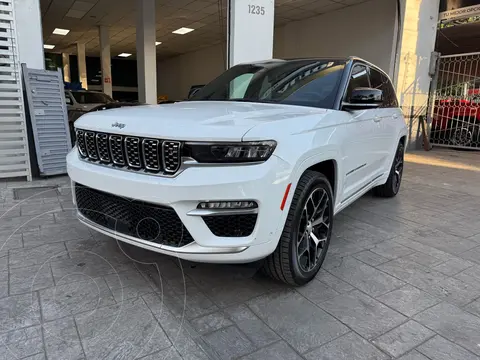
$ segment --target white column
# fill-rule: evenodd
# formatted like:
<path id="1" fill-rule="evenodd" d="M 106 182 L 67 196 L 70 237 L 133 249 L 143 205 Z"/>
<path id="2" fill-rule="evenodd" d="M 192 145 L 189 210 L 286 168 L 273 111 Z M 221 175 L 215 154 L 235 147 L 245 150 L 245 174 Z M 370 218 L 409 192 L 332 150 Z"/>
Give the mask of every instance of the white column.
<path id="1" fill-rule="evenodd" d="M 439 0 L 420 1 L 416 0 L 401 0 L 400 46 L 397 53 L 396 64 L 396 72 L 394 76 L 398 97 L 410 130 L 408 148 L 411 149 L 420 146 L 422 134 L 418 132 L 418 115 L 424 115 L 423 107 L 427 105 L 431 77 L 429 75 L 431 53 L 434 52 L 439 12 Z"/>
<path id="2" fill-rule="evenodd" d="M 88 89 L 87 78 L 86 59 L 85 44 L 83 43 L 77 43 L 77 56 L 78 66 L 79 80 L 82 84 L 83 89 Z"/>
<path id="3" fill-rule="evenodd" d="M 111 65 L 111 59 L 110 46 L 109 31 L 108 27 L 101 26 L 99 27 L 100 47 L 101 68 L 102 76 L 102 89 L 105 94 L 112 96 L 112 88 Z"/>
<path id="4" fill-rule="evenodd" d="M 227 12 L 229 14 L 227 48 L 228 54 L 228 62 L 227 66 L 230 67 L 240 63 L 271 59 L 273 55 L 274 21 L 274 0 L 254 0 L 250 1 L 240 0 L 229 0 Z"/>
<path id="5" fill-rule="evenodd" d="M 62 61 L 64 80 L 66 82 L 71 82 L 70 63 L 70 55 L 67 53 L 62 53 Z"/>
<path id="6" fill-rule="evenodd" d="M 149 104 L 157 104 L 157 87 L 156 64 L 156 48 L 155 44 L 156 38 L 155 7 L 155 0 L 137 0 L 137 16 L 136 37 L 137 57 L 138 91 L 139 101 Z"/>
<path id="7" fill-rule="evenodd" d="M 40 7 L 40 0 L 14 0 L 15 24 L 15 28 L 17 35 L 19 59 L 21 63 L 26 63 L 28 68 L 39 69 L 44 69 L 45 65 L 42 30 Z"/>

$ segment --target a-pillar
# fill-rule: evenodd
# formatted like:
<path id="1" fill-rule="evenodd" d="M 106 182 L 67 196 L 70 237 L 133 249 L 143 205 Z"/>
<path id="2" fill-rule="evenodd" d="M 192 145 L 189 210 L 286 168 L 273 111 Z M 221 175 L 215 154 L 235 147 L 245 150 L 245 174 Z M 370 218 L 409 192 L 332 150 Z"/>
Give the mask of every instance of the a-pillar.
<path id="1" fill-rule="evenodd" d="M 399 29 L 400 38 L 396 61 L 396 72 L 394 76 L 398 97 L 406 119 L 409 130 L 409 137 L 407 149 L 414 149 L 421 146 L 422 138 L 419 116 L 426 113 L 431 78 L 429 74 L 431 57 L 435 47 L 439 10 L 439 0 L 430 0 L 426 1 L 416 0 L 401 0 L 400 5 L 401 22 Z"/>
<path id="2" fill-rule="evenodd" d="M 86 58 L 85 45 L 84 43 L 77 43 L 77 57 L 78 65 L 79 81 L 81 82 L 82 86 L 84 89 L 88 89 L 87 78 Z"/>
<path id="3" fill-rule="evenodd" d="M 137 13 L 136 38 L 137 58 L 138 92 L 139 102 L 150 104 L 157 104 L 157 98 L 156 53 L 156 34 L 155 11 L 155 0 L 137 0 Z"/>
<path id="4" fill-rule="evenodd" d="M 62 53 L 62 61 L 63 73 L 64 81 L 69 83 L 70 81 L 71 83 L 70 61 L 70 55 L 67 53 Z"/>
<path id="5" fill-rule="evenodd" d="M 249 2 L 242 0 L 228 0 L 228 4 L 227 13 L 229 14 L 227 47 L 228 55 L 227 66 L 230 67 L 240 63 L 245 63 L 271 59 L 273 55 L 274 25 L 274 14 L 275 4 L 274 0 L 257 0 Z"/>
<path id="6" fill-rule="evenodd" d="M 102 76 L 102 91 L 106 94 L 112 97 L 112 89 L 111 66 L 111 57 L 110 46 L 109 31 L 108 27 L 101 26 L 99 27 L 100 47 L 101 68 Z"/>

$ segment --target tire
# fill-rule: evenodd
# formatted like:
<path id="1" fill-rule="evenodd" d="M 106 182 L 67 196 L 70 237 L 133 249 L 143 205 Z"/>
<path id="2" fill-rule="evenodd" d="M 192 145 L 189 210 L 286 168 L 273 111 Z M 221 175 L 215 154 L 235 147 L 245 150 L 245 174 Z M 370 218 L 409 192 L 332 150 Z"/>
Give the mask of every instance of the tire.
<path id="1" fill-rule="evenodd" d="M 478 126 L 476 123 L 476 117 L 459 117 L 452 121 L 451 127 L 448 131 L 449 139 L 448 137 L 449 144 L 454 146 L 461 147 L 468 147 L 473 145 L 478 134 Z"/>
<path id="2" fill-rule="evenodd" d="M 294 286 L 299 286 L 307 283 L 313 279 L 320 269 L 328 250 L 333 226 L 333 208 L 334 204 L 332 188 L 328 180 L 323 174 L 307 170 L 300 179 L 294 194 L 285 225 L 278 244 L 274 252 L 266 258 L 263 267 L 263 272 L 272 278 Z M 322 223 L 307 228 L 307 222 L 308 211 L 315 214 L 311 218 Z M 304 209 L 308 200 L 307 211 Z M 299 251 L 303 254 L 299 257 Z M 303 233 L 303 237 L 298 236 Z"/>
<path id="3" fill-rule="evenodd" d="M 387 198 L 395 197 L 400 189 L 401 181 L 403 173 L 404 161 L 404 145 L 400 142 L 397 148 L 390 172 L 387 182 L 383 185 L 374 188 L 374 194 L 377 196 Z"/>

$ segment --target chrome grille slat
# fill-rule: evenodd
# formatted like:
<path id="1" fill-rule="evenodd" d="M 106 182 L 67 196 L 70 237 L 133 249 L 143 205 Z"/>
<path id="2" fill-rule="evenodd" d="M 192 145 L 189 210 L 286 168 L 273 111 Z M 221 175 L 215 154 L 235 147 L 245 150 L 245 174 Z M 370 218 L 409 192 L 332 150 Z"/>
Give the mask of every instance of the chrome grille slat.
<path id="1" fill-rule="evenodd" d="M 163 166 L 165 171 L 171 173 L 175 173 L 179 169 L 181 162 L 181 143 L 177 141 L 164 141 L 162 145 L 162 152 Z"/>
<path id="2" fill-rule="evenodd" d="M 96 136 L 96 142 L 97 150 L 100 161 L 107 163 L 110 163 L 111 161 L 110 153 L 108 143 L 108 134 L 102 133 L 97 133 Z"/>
<path id="3" fill-rule="evenodd" d="M 85 133 L 85 137 L 86 149 L 88 157 L 93 160 L 98 160 L 98 155 L 96 145 L 95 137 L 95 133 L 91 131 L 86 131 Z"/>
<path id="4" fill-rule="evenodd" d="M 142 150 L 143 159 L 145 166 L 146 170 L 159 171 L 160 169 L 160 141 L 155 139 L 143 139 L 142 144 Z"/>
<path id="5" fill-rule="evenodd" d="M 182 162 L 182 142 L 169 140 L 139 137 L 127 135 L 113 134 L 80 129 L 75 129 L 77 137 L 77 147 L 81 158 L 104 165 L 122 168 L 126 171 L 143 172 L 166 176 L 174 176 L 180 169 Z"/>
<path id="6" fill-rule="evenodd" d="M 82 157 L 86 157 L 88 156 L 86 148 L 85 138 L 85 134 L 83 130 L 77 130 L 76 133 L 76 143 L 79 150 L 80 154 Z"/>
<path id="7" fill-rule="evenodd" d="M 131 137 L 127 136 L 124 141 L 125 143 L 125 152 L 128 166 L 134 168 L 138 168 L 139 170 L 142 166 L 141 162 L 140 149 L 140 139 L 136 137 Z"/>
<path id="8" fill-rule="evenodd" d="M 110 151 L 112 155 L 112 160 L 113 164 L 121 166 L 125 166 L 125 159 L 123 147 L 123 137 L 120 135 L 110 135 L 109 138 L 109 143 Z"/>

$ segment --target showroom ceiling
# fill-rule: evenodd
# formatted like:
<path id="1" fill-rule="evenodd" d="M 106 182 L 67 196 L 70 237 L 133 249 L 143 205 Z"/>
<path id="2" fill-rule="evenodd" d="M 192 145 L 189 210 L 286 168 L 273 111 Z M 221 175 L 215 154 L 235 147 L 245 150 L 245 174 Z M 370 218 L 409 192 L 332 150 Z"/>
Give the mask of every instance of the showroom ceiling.
<path id="1" fill-rule="evenodd" d="M 53 52 L 63 52 L 76 53 L 75 42 L 86 42 L 87 55 L 95 56 L 99 54 L 98 24 L 110 27 L 111 47 L 112 58 L 124 52 L 135 54 L 136 0 L 40 0 L 41 4 L 44 44 L 55 45 Z M 224 41 L 226 29 L 226 0 L 156 0 L 157 41 L 163 43 L 157 46 L 157 57 L 161 59 L 196 50 Z M 281 26 L 288 22 L 300 20 L 337 10 L 349 6 L 358 4 L 369 0 L 275 0 L 275 26 Z M 171 32 L 182 27 L 194 28 L 194 31 L 184 35 L 176 35 Z M 71 31 L 66 36 L 51 34 L 55 28 L 67 29 Z"/>

